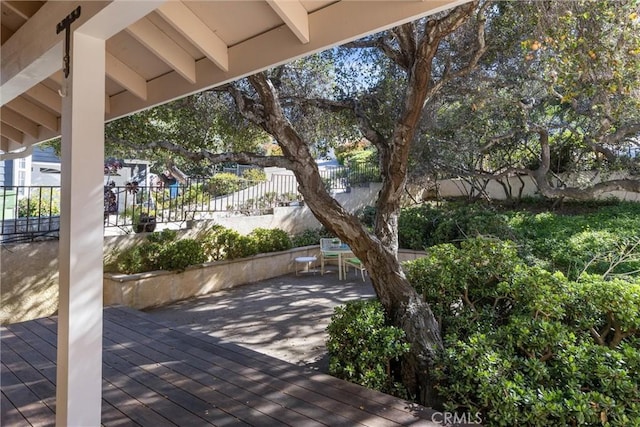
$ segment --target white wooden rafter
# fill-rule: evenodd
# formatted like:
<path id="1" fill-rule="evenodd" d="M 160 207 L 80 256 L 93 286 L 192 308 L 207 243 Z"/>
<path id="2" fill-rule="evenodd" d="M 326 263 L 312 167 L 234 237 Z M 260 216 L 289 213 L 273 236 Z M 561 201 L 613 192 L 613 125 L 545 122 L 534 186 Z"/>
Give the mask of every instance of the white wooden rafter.
<path id="1" fill-rule="evenodd" d="M 37 101 L 43 105 L 59 114 L 61 113 L 62 105 L 61 97 L 59 93 L 55 91 L 40 83 L 25 92 L 25 94 Z"/>
<path id="2" fill-rule="evenodd" d="M 36 139 L 39 135 L 39 131 L 37 123 L 34 122 L 6 107 L 2 107 L 0 110 L 0 115 L 1 121 L 25 134 L 27 134 Z"/>
<path id="3" fill-rule="evenodd" d="M 27 100 L 25 97 L 17 97 L 5 105 L 16 112 L 29 118 L 35 122 L 53 131 L 59 131 L 59 121 L 57 116 Z"/>
<path id="4" fill-rule="evenodd" d="M 124 88 L 142 100 L 147 100 L 147 84 L 146 79 L 112 54 L 108 52 L 106 54 L 106 72 L 107 76 Z"/>
<path id="5" fill-rule="evenodd" d="M 183 3 L 179 1 L 172 1 L 166 3 L 157 9 L 158 14 L 162 16 L 166 21 L 199 49 L 209 59 L 217 66 L 224 71 L 228 71 L 229 65 L 228 49 L 226 43 Z"/>
<path id="6" fill-rule="evenodd" d="M 310 41 L 308 13 L 302 4 L 299 0 L 266 0 L 271 7 L 285 23 L 287 26 L 295 35 L 299 39 L 301 43 L 306 44 Z"/>
<path id="7" fill-rule="evenodd" d="M 194 58 L 174 41 L 167 34 L 163 32 L 147 18 L 144 18 L 127 27 L 126 31 L 178 73 L 191 84 L 196 83 L 196 67 Z"/>

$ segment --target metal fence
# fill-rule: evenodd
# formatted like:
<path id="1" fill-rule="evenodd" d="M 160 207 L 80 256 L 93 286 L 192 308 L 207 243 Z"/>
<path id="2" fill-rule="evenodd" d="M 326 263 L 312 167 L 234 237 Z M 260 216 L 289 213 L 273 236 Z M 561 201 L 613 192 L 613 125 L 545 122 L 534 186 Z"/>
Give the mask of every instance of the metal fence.
<path id="1" fill-rule="evenodd" d="M 106 185 L 104 189 L 104 228 L 116 227 L 126 232 L 153 231 L 158 223 L 183 223 L 187 221 L 213 218 L 215 213 L 223 212 L 228 215 L 260 215 L 272 213 L 275 207 L 300 205 L 304 203 L 294 176 L 290 174 L 273 174 L 268 181 L 252 181 L 240 178 L 234 179 L 219 179 L 214 177 L 192 178 L 185 184 L 142 186 L 134 182 L 124 186 Z M 58 238 L 60 222 L 60 187 L 0 187 L 0 218 L 1 226 L 0 241 L 6 243 Z M 334 192 L 349 192 L 351 187 L 364 185 L 379 180 L 379 173 L 373 165 L 357 164 L 349 167 L 337 166 L 320 170 L 327 190 Z"/>

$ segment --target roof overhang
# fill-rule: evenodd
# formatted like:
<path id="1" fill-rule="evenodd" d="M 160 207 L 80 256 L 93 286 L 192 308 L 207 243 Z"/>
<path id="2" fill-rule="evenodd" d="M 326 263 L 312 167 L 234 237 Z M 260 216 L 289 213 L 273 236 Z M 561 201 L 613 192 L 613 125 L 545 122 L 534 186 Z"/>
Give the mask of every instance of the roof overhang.
<path id="1" fill-rule="evenodd" d="M 268 68 L 407 22 L 462 4 L 468 0 L 390 0 L 386 1 L 318 0 L 177 1 L 147 0 L 141 1 L 2 1 L 2 29 L 0 111 L 0 159 L 10 152 L 29 152 L 28 147 L 60 135 L 61 111 L 61 92 L 64 80 L 63 63 L 65 31 L 55 32 L 58 24 L 80 5 L 82 13 L 70 27 L 106 40 L 105 122 L 238 79 Z"/>

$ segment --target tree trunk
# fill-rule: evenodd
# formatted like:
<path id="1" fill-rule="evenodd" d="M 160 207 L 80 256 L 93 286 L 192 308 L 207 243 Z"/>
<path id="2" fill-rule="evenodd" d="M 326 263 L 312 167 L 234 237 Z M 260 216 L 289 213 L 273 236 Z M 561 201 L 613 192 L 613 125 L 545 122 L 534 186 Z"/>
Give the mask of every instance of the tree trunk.
<path id="1" fill-rule="evenodd" d="M 354 215 L 346 211 L 327 191 L 309 147 L 286 118 L 279 102 L 277 92 L 264 74 L 260 73 L 249 77 L 250 82 L 259 95 L 264 109 L 256 112 L 250 110 L 252 104 L 236 92 L 236 101 L 242 111 L 244 106 L 247 114 L 252 116 L 266 131 L 275 137 L 282 149 L 298 182 L 299 189 L 312 212 L 321 223 L 350 246 L 353 252 L 363 263 L 369 272 L 375 291 L 393 325 L 405 330 L 407 340 L 411 343 L 411 350 L 403 364 L 403 380 L 409 391 L 427 405 L 432 402 L 433 395 L 430 371 L 436 352 L 442 347 L 439 326 L 430 308 L 406 279 L 397 258 L 397 230 L 400 201 L 406 178 L 406 164 L 398 169 L 407 158 L 407 146 L 414 132 L 406 128 L 396 136 L 403 141 L 403 151 L 386 150 L 387 161 L 381 162 L 385 167 L 383 174 L 383 185 L 377 205 L 379 210 L 376 221 L 376 235 L 371 234 Z"/>
<path id="2" fill-rule="evenodd" d="M 426 405 L 433 405 L 435 401 L 435 394 L 433 388 L 431 369 L 437 352 L 442 349 L 442 342 L 438 322 L 429 306 L 416 291 L 407 280 L 395 255 L 382 251 L 367 250 L 362 258 L 366 259 L 365 265 L 373 266 L 369 271 L 374 288 L 393 325 L 405 331 L 407 341 L 411 343 L 411 351 L 404 359 L 402 363 L 402 373 L 403 383 L 409 392 L 418 398 L 420 403 Z"/>

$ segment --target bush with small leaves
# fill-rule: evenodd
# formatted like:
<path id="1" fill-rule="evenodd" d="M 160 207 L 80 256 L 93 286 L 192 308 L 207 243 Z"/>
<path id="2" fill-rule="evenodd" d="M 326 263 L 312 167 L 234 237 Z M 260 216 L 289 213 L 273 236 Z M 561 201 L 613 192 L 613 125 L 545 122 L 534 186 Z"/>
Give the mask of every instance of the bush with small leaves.
<path id="1" fill-rule="evenodd" d="M 257 249 L 255 243 L 252 238 L 240 234 L 234 230 L 229 229 L 219 225 L 215 225 L 206 232 L 202 240 L 202 244 L 205 255 L 209 261 L 213 261 L 248 257 L 257 253 Z"/>
<path id="2" fill-rule="evenodd" d="M 408 279 L 422 292 L 441 322 L 445 347 L 434 369 L 437 390 L 447 410 L 481 412 L 484 425 L 554 426 L 559 425 L 634 425 L 632 421 L 640 419 L 639 382 L 640 340 L 640 284 L 637 279 L 618 278 L 607 280 L 601 276 L 583 275 L 578 282 L 569 280 L 564 274 L 526 265 L 517 255 L 514 244 L 486 239 L 469 239 L 457 248 L 449 243 L 429 248 L 427 258 L 404 264 Z"/>
<path id="3" fill-rule="evenodd" d="M 213 196 L 219 196 L 232 193 L 246 187 L 246 181 L 237 176 L 236 174 L 224 172 L 225 173 L 219 173 L 210 178 L 208 182 L 202 188 Z"/>
<path id="4" fill-rule="evenodd" d="M 115 256 L 115 260 L 105 267 L 105 271 L 120 272 L 118 273 L 132 274 L 156 270 L 158 269 L 156 260 L 158 255 L 162 249 L 163 245 L 156 242 L 147 241 L 129 248 L 120 252 Z"/>
<path id="5" fill-rule="evenodd" d="M 382 306 L 378 300 L 351 301 L 342 306 L 336 307 L 327 330 L 329 336 L 327 342 L 327 349 L 329 353 L 329 371 L 331 375 L 374 389 L 406 398 L 406 391 L 397 380 L 398 373 L 397 368 L 399 359 L 409 351 L 410 346 L 405 340 L 405 334 L 403 330 L 387 324 Z"/>
<path id="6" fill-rule="evenodd" d="M 248 237 L 252 239 L 258 253 L 267 253 L 287 250 L 291 248 L 292 246 L 291 240 L 289 236 L 284 230 L 278 229 L 274 229 L 256 228 L 248 234 Z"/>
<path id="7" fill-rule="evenodd" d="M 321 229 L 307 229 L 302 232 L 291 237 L 292 247 L 301 247 L 314 245 L 318 245 L 322 237 L 325 237 Z"/>
<path id="8" fill-rule="evenodd" d="M 247 180 L 250 181 L 255 182 L 259 182 L 266 181 L 266 174 L 262 169 L 252 168 L 251 168 L 246 170 L 242 173 L 242 177 Z"/>
<path id="9" fill-rule="evenodd" d="M 160 269 L 165 270 L 174 270 L 181 271 L 192 265 L 202 264 L 207 260 L 200 242 L 193 239 L 182 239 L 170 243 L 162 248 L 157 257 L 157 264 Z"/>

